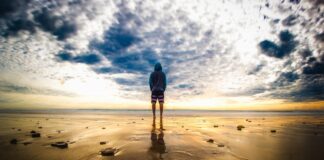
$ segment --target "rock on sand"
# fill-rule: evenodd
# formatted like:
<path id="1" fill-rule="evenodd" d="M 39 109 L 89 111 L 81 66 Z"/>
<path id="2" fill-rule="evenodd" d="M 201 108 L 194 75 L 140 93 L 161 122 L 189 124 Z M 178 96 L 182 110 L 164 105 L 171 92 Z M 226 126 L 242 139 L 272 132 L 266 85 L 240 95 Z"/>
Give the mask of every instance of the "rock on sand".
<path id="1" fill-rule="evenodd" d="M 51 146 L 63 149 L 66 148 L 68 148 L 68 144 L 65 142 L 58 142 L 51 144 Z"/>
<path id="2" fill-rule="evenodd" d="M 117 151 L 117 149 L 113 148 L 106 148 L 100 151 L 100 152 L 102 156 L 114 156 Z"/>
<path id="3" fill-rule="evenodd" d="M 101 140 L 100 145 L 102 145 L 106 144 L 106 141 L 102 141 Z"/>
<path id="4" fill-rule="evenodd" d="M 13 144 L 17 144 L 18 140 L 17 139 L 13 139 L 9 141 L 11 142 L 9 143 Z"/>
<path id="5" fill-rule="evenodd" d="M 42 135 L 40 133 L 34 132 L 36 133 L 31 133 L 31 136 L 34 138 L 40 137 Z"/>
<path id="6" fill-rule="evenodd" d="M 208 139 L 207 142 L 212 143 L 214 143 L 214 140 L 212 139 Z"/>
<path id="7" fill-rule="evenodd" d="M 218 144 L 218 147 L 224 147 L 226 145 L 222 144 Z"/>
<path id="8" fill-rule="evenodd" d="M 238 125 L 237 128 L 237 130 L 243 130 L 241 129 L 246 128 L 242 125 Z"/>

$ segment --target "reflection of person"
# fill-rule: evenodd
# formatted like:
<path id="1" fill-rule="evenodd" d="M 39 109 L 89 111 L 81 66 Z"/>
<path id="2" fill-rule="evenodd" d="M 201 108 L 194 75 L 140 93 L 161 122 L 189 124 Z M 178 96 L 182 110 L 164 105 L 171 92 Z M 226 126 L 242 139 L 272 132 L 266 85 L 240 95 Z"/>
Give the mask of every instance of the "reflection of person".
<path id="1" fill-rule="evenodd" d="M 157 154 L 158 152 L 158 159 L 163 159 L 162 156 L 162 154 L 166 153 L 166 146 L 164 140 L 163 126 L 163 122 L 161 120 L 160 123 L 160 127 L 159 131 L 156 130 L 155 119 L 154 117 L 153 120 L 153 121 L 151 133 L 151 146 L 149 150 L 152 156 L 156 158 L 157 158 L 156 152 Z"/>
<path id="2" fill-rule="evenodd" d="M 162 71 L 162 67 L 160 63 L 156 63 L 154 68 L 154 72 L 151 73 L 149 80 L 150 89 L 152 93 L 151 95 L 151 99 L 153 116 L 155 119 L 155 113 L 156 103 L 157 99 L 159 101 L 160 109 L 160 118 L 162 119 L 163 110 L 164 96 L 164 92 L 166 89 L 166 76 L 164 72 Z"/>

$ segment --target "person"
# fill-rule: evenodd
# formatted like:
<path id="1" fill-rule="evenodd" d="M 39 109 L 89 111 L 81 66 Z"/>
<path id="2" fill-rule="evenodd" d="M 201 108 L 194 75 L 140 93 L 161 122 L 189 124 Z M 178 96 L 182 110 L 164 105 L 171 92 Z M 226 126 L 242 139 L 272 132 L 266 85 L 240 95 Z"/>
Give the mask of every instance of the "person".
<path id="1" fill-rule="evenodd" d="M 166 76 L 164 72 L 162 71 L 162 67 L 160 63 L 156 63 L 154 67 L 154 73 L 153 71 L 150 75 L 149 82 L 151 93 L 151 99 L 153 116 L 154 120 L 155 118 L 156 101 L 158 100 L 159 101 L 160 109 L 160 120 L 162 119 L 163 111 L 164 97 L 164 93 L 166 89 Z"/>

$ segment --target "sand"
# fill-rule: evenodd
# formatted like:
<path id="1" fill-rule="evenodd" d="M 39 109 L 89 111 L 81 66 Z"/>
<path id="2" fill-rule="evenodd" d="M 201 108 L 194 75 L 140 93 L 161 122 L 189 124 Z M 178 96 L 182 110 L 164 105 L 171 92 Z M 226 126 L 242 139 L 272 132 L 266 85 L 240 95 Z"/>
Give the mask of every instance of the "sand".
<path id="1" fill-rule="evenodd" d="M 161 124 L 158 116 L 155 123 L 150 114 L 140 115 L 78 114 L 10 114 L 0 113 L 0 160 L 24 159 L 43 160 L 52 160 L 65 159 L 69 160 L 102 159 L 130 159 L 134 160 L 153 159 L 174 159 L 178 160 L 199 159 L 205 159 L 234 160 L 238 159 L 261 160 L 322 160 L 324 156 L 324 116 L 298 116 L 270 115 L 266 116 L 254 115 L 235 116 L 217 115 L 188 116 L 180 115 L 165 115 Z M 113 155 L 102 156 L 100 151 L 107 148 L 114 149 Z M 57 142 L 66 142 L 69 146 L 64 149 L 50 145 Z M 42 135 L 38 138 L 30 136 L 32 130 Z M 17 139 L 17 144 L 10 144 L 12 139 Z M 244 125 L 242 129 L 238 130 L 238 125 Z"/>

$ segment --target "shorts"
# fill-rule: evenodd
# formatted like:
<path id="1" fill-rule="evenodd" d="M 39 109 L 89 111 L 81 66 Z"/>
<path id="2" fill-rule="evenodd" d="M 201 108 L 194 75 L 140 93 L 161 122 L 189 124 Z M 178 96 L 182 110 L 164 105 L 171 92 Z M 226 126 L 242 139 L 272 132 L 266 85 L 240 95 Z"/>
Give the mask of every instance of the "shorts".
<path id="1" fill-rule="evenodd" d="M 158 92 L 156 93 L 152 92 L 151 99 L 151 103 L 154 103 L 155 104 L 158 99 L 159 103 L 164 103 L 164 92 Z"/>

